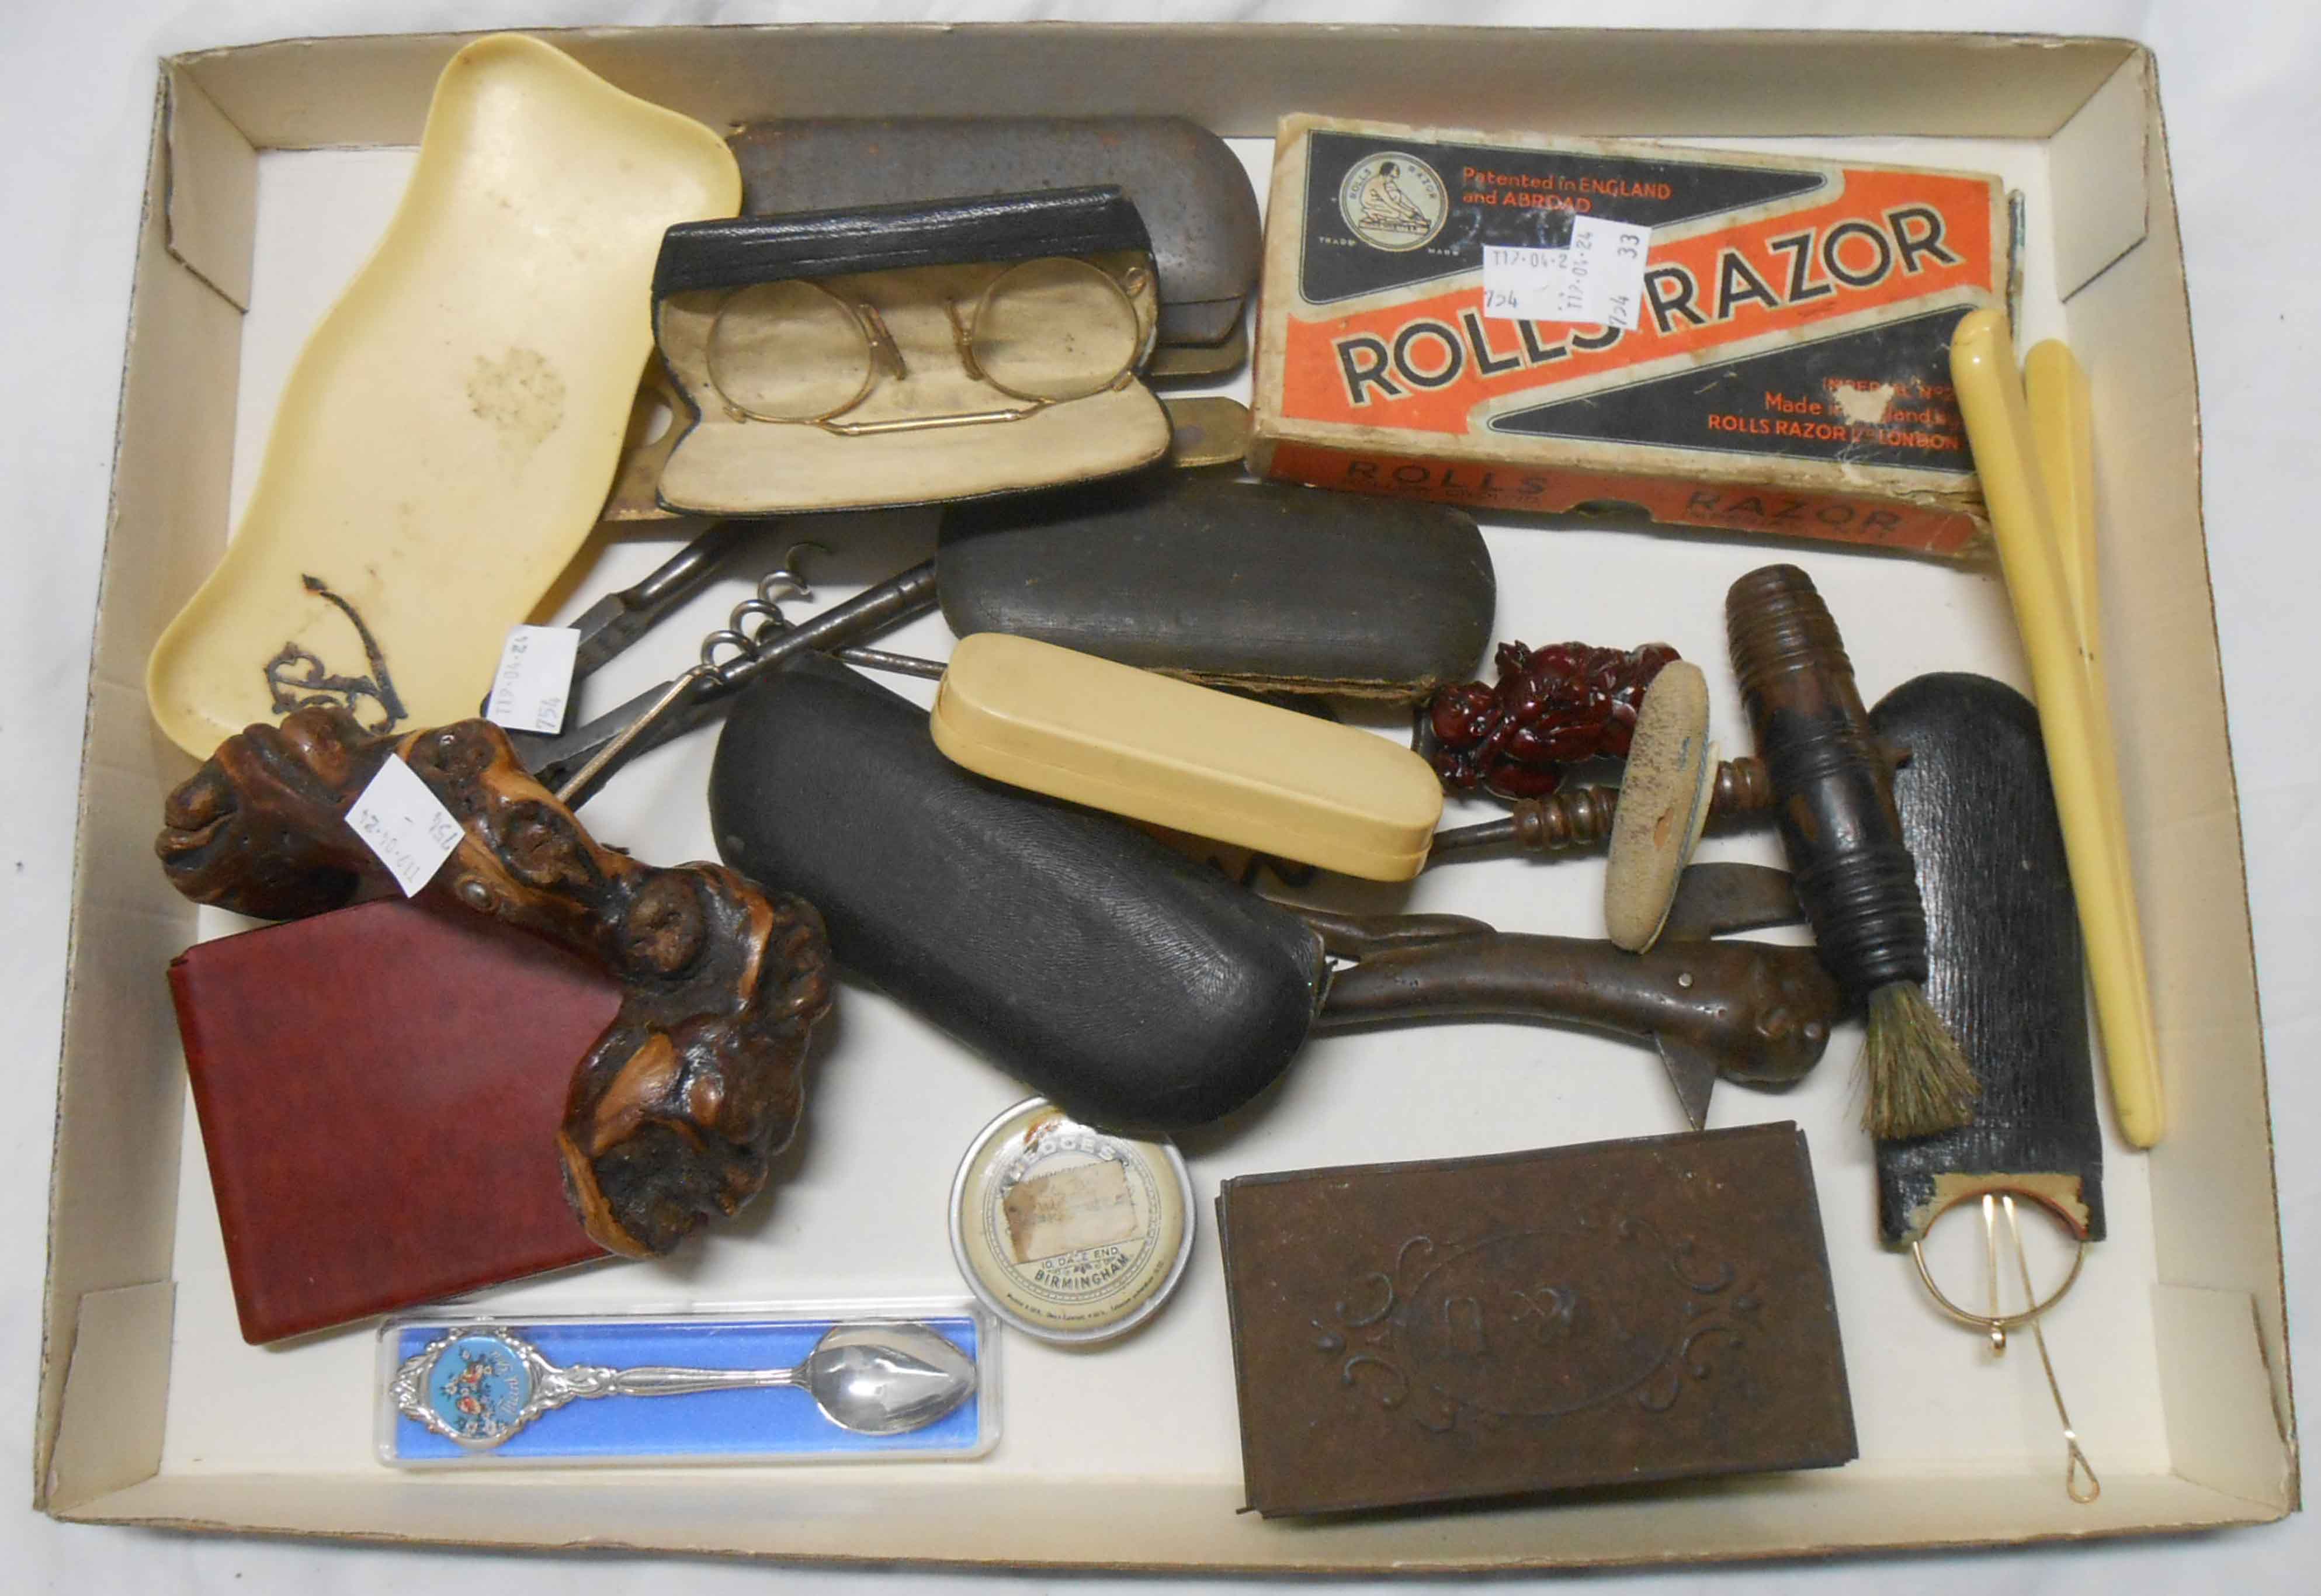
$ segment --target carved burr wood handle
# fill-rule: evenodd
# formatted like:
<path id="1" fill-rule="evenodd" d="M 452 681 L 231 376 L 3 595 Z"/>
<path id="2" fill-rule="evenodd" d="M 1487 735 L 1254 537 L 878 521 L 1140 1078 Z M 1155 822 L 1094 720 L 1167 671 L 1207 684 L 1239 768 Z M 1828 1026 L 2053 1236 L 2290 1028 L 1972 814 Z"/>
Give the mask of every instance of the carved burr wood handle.
<path id="1" fill-rule="evenodd" d="M 595 843 L 570 813 L 523 771 L 500 729 L 478 719 L 396 737 L 369 734 L 342 708 L 309 708 L 233 736 L 167 799 L 157 851 L 173 884 L 192 899 L 270 919 L 303 917 L 394 890 L 392 881 L 343 817 L 386 759 L 400 754 L 461 825 L 464 838 L 426 889 L 543 937 L 605 969 L 624 990 L 619 1015 L 576 1070 L 559 1139 L 570 1200 L 594 1240 L 633 1257 L 665 1254 L 712 1211 L 730 1215 L 764 1186 L 771 1157 L 789 1139 L 803 1109 L 803 1070 L 812 1028 L 832 1002 L 827 946 L 819 914 L 805 900 L 764 891 L 717 863 L 652 867 Z"/>

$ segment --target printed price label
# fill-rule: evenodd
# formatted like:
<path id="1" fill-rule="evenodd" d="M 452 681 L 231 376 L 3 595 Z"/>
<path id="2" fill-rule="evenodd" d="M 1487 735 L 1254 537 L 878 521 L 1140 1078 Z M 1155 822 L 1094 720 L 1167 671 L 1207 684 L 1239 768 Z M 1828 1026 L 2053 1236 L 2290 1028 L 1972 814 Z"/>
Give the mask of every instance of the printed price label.
<path id="1" fill-rule="evenodd" d="M 1616 326 L 1632 331 L 1639 326 L 1652 230 L 1643 226 L 1576 215 L 1570 246 L 1561 250 L 1485 245 L 1483 315 L 1499 318 Z"/>
<path id="2" fill-rule="evenodd" d="M 348 824 L 392 874 L 405 896 L 411 897 L 428 883 L 462 838 L 458 822 L 399 755 L 390 755 L 347 814 Z"/>
<path id="3" fill-rule="evenodd" d="M 578 628 L 519 625 L 510 629 L 486 712 L 487 719 L 508 729 L 552 734 L 561 728 L 570 690 L 579 636 Z"/>

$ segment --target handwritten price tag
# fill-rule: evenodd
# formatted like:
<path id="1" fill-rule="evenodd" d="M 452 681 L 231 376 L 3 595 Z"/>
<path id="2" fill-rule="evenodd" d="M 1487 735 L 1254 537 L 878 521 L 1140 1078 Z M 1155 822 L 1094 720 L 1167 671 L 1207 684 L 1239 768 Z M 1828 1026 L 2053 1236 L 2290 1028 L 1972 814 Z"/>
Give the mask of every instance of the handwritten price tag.
<path id="1" fill-rule="evenodd" d="M 1484 315 L 1497 318 L 1618 326 L 1632 331 L 1639 326 L 1651 229 L 1579 215 L 1574 218 L 1572 242 L 1567 250 L 1484 245 Z"/>
<path id="2" fill-rule="evenodd" d="M 1483 315 L 1498 319 L 1539 321 L 1552 319 L 1555 304 L 1564 287 L 1567 250 L 1487 245 L 1483 246 L 1484 282 Z"/>
<path id="3" fill-rule="evenodd" d="M 399 756 L 390 756 L 349 811 L 348 824 L 393 876 L 405 896 L 413 896 L 428 883 L 461 839 L 461 828 L 419 777 Z"/>
<path id="4" fill-rule="evenodd" d="M 1574 218 L 1572 242 L 1567 253 L 1566 279 L 1561 306 L 1567 313 L 1552 319 L 1636 330 L 1638 326 L 1652 230 L 1637 225 L 1581 216 Z"/>
<path id="5" fill-rule="evenodd" d="M 485 714 L 489 720 L 506 728 L 551 734 L 560 730 L 569 696 L 579 636 L 578 628 L 519 625 L 510 629 Z"/>

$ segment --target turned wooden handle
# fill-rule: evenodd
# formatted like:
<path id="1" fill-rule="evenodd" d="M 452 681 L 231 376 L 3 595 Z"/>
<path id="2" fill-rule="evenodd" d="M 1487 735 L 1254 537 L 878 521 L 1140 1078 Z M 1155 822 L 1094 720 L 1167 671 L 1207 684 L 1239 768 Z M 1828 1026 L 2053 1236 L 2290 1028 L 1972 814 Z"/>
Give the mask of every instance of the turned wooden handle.
<path id="1" fill-rule="evenodd" d="M 1891 764 L 1874 737 L 1835 624 L 1805 571 L 1777 564 L 1745 575 L 1727 593 L 1727 625 L 1736 673 L 1773 790 L 1781 838 L 1823 961 L 1856 1003 L 1894 982 L 1924 982 L 1927 963 L 1924 910 L 1893 795 Z"/>

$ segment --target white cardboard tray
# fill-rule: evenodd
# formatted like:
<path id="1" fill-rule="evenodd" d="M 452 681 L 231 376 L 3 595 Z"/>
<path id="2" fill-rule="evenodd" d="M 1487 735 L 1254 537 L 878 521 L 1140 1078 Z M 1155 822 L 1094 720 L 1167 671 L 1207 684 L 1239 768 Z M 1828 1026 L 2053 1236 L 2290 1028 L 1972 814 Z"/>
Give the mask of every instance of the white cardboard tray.
<path id="1" fill-rule="evenodd" d="M 298 345 L 384 225 L 411 161 L 407 149 L 296 148 L 407 141 L 450 40 L 369 39 L 254 47 L 166 64 L 100 621 L 62 1084 L 41 1435 L 44 1505 L 61 1517 L 531 1545 L 588 1541 L 839 1558 L 1323 1568 L 1494 1566 L 1734 1555 L 2148 1529 L 2276 1518 L 2296 1500 L 2275 1219 L 2245 907 L 2199 523 L 2189 329 L 2149 59 L 2125 44 L 1767 36 L 1488 35 L 1476 32 L 811 29 L 563 38 L 613 80 L 722 124 L 769 110 L 750 89 L 752 65 L 798 89 L 778 109 L 1185 109 L 1233 135 L 1262 194 L 1271 115 L 1312 108 L 1460 125 L 1649 135 L 1999 171 L 2028 206 L 2021 339 L 2068 336 L 2096 385 L 2107 634 L 2147 644 L 2115 650 L 2114 694 L 2175 1131 L 2151 1157 L 2107 1143 L 2111 1235 L 2049 1327 L 2080 1431 L 2106 1485 L 2091 1509 L 2063 1499 L 2060 1436 L 2030 1348 L 1998 1363 L 1926 1305 L 1905 1263 L 1875 1246 L 1870 1152 L 1853 1125 L 1849 1026 L 1811 1081 L 1780 1099 L 1720 1086 L 1711 1124 L 1796 1118 L 1811 1139 L 1845 1336 L 1862 1460 L 1843 1470 L 1448 1516 L 1297 1527 L 1239 1516 L 1238 1449 L 1221 1283 L 1206 1204 L 1221 1178 L 1253 1171 L 1470 1154 L 1676 1130 L 1681 1119 L 1650 1053 L 1566 1031 L 1476 1025 L 1320 1039 L 1259 1108 L 1183 1141 L 1205 1212 L 1186 1288 L 1155 1323 L 1111 1351 L 1069 1353 L 1009 1336 L 1003 1444 L 976 1464 L 781 1471 L 782 1512 L 758 1511 L 765 1481 L 751 1470 L 404 1481 L 370 1459 L 370 1336 L 360 1327 L 267 1351 L 241 1344 L 159 969 L 187 942 L 240 924 L 176 901 L 146 852 L 162 792 L 191 768 L 147 723 L 139 686 L 144 649 L 223 545 Z M 942 1204 L 966 1139 L 1022 1089 L 874 993 L 847 987 L 834 1044 L 817 1051 L 806 1128 L 765 1199 L 664 1262 L 591 1268 L 489 1295 L 512 1313 L 950 1289 Z M 1721 637 L 1722 592 L 1743 570 L 1781 558 L 1808 569 L 1843 625 L 1867 698 L 1924 670 L 1975 669 L 2027 686 L 1996 574 L 1798 545 L 1486 522 L 1500 581 L 1499 637 L 1670 642 L 1707 670 L 1728 743 L 1747 741 Z M 1497 862 L 1432 872 L 1406 892 L 1347 885 L 1336 901 L 1475 914 L 1515 929 L 1594 934 L 1601 863 Z M 707 856 L 705 734 L 642 760 L 586 811 L 595 834 L 657 860 Z M 921 557 L 932 521 L 905 512 L 849 527 L 821 570 L 834 598 Z M 741 584 L 705 596 L 593 685 L 603 705 L 679 667 Z M 669 545 L 639 539 L 611 546 L 562 608 L 643 572 Z M 950 637 L 929 617 L 891 645 L 940 656 Z M 1763 836 L 1714 842 L 1709 856 L 1777 858 Z M 1672 96 L 1669 77 L 1732 87 L 1707 101 Z M 981 69 L 975 107 L 943 100 Z M 1579 92 L 1529 98 L 1545 71 Z M 1874 68 L 1889 94 L 1846 91 Z"/>

